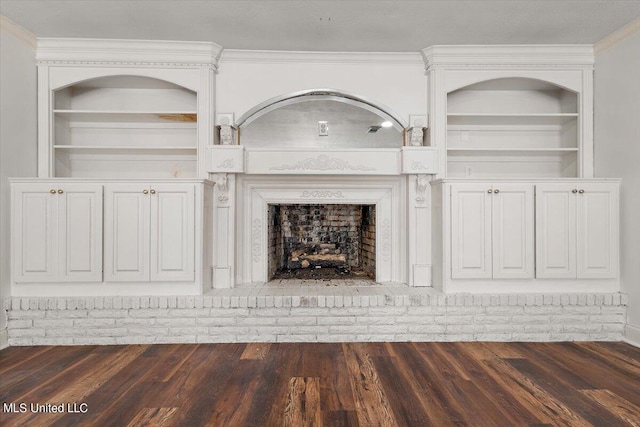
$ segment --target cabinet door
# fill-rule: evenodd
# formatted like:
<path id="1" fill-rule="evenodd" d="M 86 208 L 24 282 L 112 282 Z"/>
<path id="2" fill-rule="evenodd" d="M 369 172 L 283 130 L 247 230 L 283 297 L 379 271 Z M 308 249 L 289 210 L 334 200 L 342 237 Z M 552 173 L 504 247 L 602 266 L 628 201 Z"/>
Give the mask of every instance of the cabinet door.
<path id="1" fill-rule="evenodd" d="M 150 277 L 151 281 L 193 281 L 195 273 L 195 186 L 191 184 L 164 184 L 151 186 L 151 202 Z"/>
<path id="2" fill-rule="evenodd" d="M 149 233 L 150 203 L 149 184 L 142 184 L 132 183 L 128 184 L 105 185 L 105 268 L 104 275 L 105 281 L 149 281 Z"/>
<path id="3" fill-rule="evenodd" d="M 27 282 L 56 282 L 58 275 L 58 213 L 58 198 L 57 189 L 50 184 L 14 184 L 12 188 L 13 224 L 12 228 L 13 258 L 13 276 L 16 283 Z"/>
<path id="4" fill-rule="evenodd" d="M 451 278 L 492 278 L 491 246 L 491 198 L 492 194 L 488 192 L 492 186 L 487 184 L 452 184 L 451 189 L 451 263 L 452 267 Z"/>
<path id="5" fill-rule="evenodd" d="M 58 194 L 59 268 L 59 279 L 64 282 L 82 281 L 87 282 L 102 282 L 102 185 L 96 184 L 60 184 L 62 193 Z"/>
<path id="6" fill-rule="evenodd" d="M 536 278 L 576 278 L 576 198 L 577 184 L 541 184 L 536 186 Z"/>
<path id="7" fill-rule="evenodd" d="M 534 278 L 534 190 L 533 185 L 521 184 L 494 184 L 492 200 L 492 232 L 493 278 Z"/>
<path id="8" fill-rule="evenodd" d="M 617 184 L 601 183 L 590 183 L 579 186 L 579 191 L 576 197 L 577 205 L 577 260 L 577 278 L 616 278 L 618 268 L 618 197 Z"/>

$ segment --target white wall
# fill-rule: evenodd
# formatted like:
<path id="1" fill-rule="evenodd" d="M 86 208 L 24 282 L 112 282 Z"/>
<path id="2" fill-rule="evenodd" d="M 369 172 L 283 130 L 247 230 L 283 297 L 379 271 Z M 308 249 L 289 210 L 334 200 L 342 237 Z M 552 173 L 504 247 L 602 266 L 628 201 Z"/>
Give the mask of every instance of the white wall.
<path id="1" fill-rule="evenodd" d="M 35 58 L 36 37 L 0 14 L 0 300 L 10 295 L 10 191 L 8 177 L 29 176 L 36 176 L 37 166 L 37 82 Z M 4 311 L 0 310 L 0 332 L 7 326 Z"/>
<path id="2" fill-rule="evenodd" d="M 640 194 L 638 190 L 640 186 L 640 18 L 636 20 L 596 44 L 595 81 L 595 174 L 599 177 L 621 177 L 621 290 L 629 295 L 627 338 L 640 346 Z"/>
<path id="3" fill-rule="evenodd" d="M 306 89 L 336 89 L 358 95 L 379 106 L 387 107 L 401 119 L 408 123 L 410 114 L 423 115 L 427 113 L 427 80 L 425 76 L 424 63 L 418 53 L 349 53 L 238 51 L 223 51 L 217 78 L 216 111 L 220 113 L 234 113 L 236 120 L 253 107 L 274 97 Z"/>

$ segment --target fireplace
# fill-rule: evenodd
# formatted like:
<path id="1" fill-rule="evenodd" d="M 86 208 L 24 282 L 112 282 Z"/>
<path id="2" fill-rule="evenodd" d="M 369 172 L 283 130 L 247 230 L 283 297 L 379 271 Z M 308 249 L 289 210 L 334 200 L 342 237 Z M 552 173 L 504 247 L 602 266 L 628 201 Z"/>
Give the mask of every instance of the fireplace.
<path id="1" fill-rule="evenodd" d="M 368 204 L 268 204 L 268 279 L 375 279 L 376 243 L 375 205 Z"/>

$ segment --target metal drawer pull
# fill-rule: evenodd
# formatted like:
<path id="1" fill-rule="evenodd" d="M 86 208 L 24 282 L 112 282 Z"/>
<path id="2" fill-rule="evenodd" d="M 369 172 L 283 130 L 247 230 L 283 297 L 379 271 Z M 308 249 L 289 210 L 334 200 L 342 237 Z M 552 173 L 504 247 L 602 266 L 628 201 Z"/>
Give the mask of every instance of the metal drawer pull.
<path id="1" fill-rule="evenodd" d="M 584 192 L 583 188 L 582 190 L 581 188 L 578 192 L 581 194 L 585 193 Z"/>
<path id="2" fill-rule="evenodd" d="M 55 189 L 51 189 L 50 192 L 52 194 L 56 194 L 56 190 Z"/>
<path id="3" fill-rule="evenodd" d="M 493 191 L 495 192 L 493 193 L 497 194 L 501 191 L 498 189 L 497 189 Z"/>
<path id="4" fill-rule="evenodd" d="M 152 194 L 156 194 L 156 190 L 155 189 L 151 189 L 150 192 Z"/>
<path id="5" fill-rule="evenodd" d="M 63 194 L 63 190 L 61 189 L 59 189 L 57 190 L 58 194 Z"/>
<path id="6" fill-rule="evenodd" d="M 144 195 L 145 194 L 148 194 L 150 192 L 146 189 L 142 191 Z"/>

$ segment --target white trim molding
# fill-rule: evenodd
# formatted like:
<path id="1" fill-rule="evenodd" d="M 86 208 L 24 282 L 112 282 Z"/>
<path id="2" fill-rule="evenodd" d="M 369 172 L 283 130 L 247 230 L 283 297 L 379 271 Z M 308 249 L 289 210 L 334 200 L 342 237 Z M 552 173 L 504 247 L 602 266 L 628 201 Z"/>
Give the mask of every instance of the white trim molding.
<path id="1" fill-rule="evenodd" d="M 415 52 L 323 52 L 256 50 L 242 50 L 228 49 L 223 52 L 220 61 L 221 64 L 228 63 L 288 63 L 343 64 L 347 63 L 354 64 L 379 64 L 381 63 L 395 65 L 422 65 L 419 53 Z"/>
<path id="2" fill-rule="evenodd" d="M 8 338 L 8 328 L 4 328 L 0 330 L 0 350 L 9 347 Z"/>
<path id="3" fill-rule="evenodd" d="M 434 68 L 463 69 L 483 67 L 495 69 L 510 69 L 514 67 L 523 68 L 529 67 L 534 68 L 560 68 L 592 69 L 594 62 L 593 45 L 436 45 L 425 48 L 421 52 L 427 70 Z"/>
<path id="4" fill-rule="evenodd" d="M 212 42 L 155 41 L 149 40 L 88 39 L 64 38 L 38 38 L 38 50 L 36 59 L 39 64 L 72 64 L 77 65 L 116 64 L 134 64 L 139 66 L 150 65 L 158 65 L 180 67 L 190 67 L 207 65 L 217 69 L 222 47 Z"/>
<path id="5" fill-rule="evenodd" d="M 640 326 L 627 323 L 625 326 L 624 336 L 623 341 L 636 347 L 640 347 Z"/>
<path id="6" fill-rule="evenodd" d="M 34 51 L 37 47 L 37 37 L 32 33 L 5 16 L 0 13 L 0 28 L 18 39 L 23 41 L 27 43 Z"/>
<path id="7" fill-rule="evenodd" d="M 622 27 L 606 36 L 602 39 L 595 43 L 594 48 L 595 54 L 615 46 L 635 35 L 640 33 L 640 17 L 639 17 Z"/>

